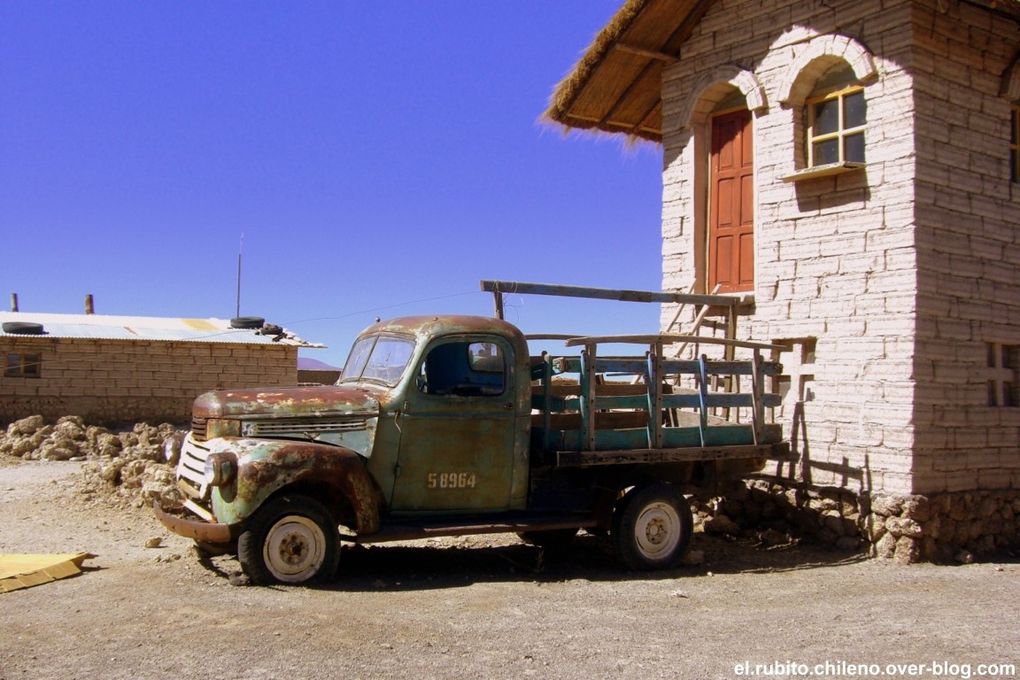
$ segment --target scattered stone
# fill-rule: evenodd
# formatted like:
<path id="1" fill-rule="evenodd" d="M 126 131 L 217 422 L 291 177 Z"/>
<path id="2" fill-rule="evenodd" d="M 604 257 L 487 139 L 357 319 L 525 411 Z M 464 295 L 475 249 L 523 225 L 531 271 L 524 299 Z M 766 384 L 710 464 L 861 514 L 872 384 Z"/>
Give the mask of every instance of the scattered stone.
<path id="1" fill-rule="evenodd" d="M 974 561 L 974 556 L 971 552 L 964 550 L 960 550 L 955 556 L 955 561 L 961 564 L 972 564 Z"/>
<path id="2" fill-rule="evenodd" d="M 146 540 L 143 547 L 150 549 L 162 547 L 162 538 L 157 536 L 158 537 L 151 537 Z"/>
<path id="3" fill-rule="evenodd" d="M 229 585 L 241 587 L 250 585 L 250 580 L 248 576 L 241 572 L 234 572 L 229 575 L 228 580 Z"/>
<path id="4" fill-rule="evenodd" d="M 769 547 L 781 545 L 789 543 L 789 536 L 782 532 L 774 529 L 767 529 L 767 530 L 759 533 L 758 537 L 763 546 Z"/>
<path id="5" fill-rule="evenodd" d="M 686 591 L 680 590 L 675 590 L 670 593 L 670 597 L 675 598 L 689 599 L 689 595 Z"/>

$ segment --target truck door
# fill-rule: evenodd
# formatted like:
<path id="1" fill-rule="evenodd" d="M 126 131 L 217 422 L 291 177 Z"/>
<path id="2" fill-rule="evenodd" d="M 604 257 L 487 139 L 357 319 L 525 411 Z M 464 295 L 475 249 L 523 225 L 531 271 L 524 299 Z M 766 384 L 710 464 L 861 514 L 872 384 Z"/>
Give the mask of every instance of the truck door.
<path id="1" fill-rule="evenodd" d="M 458 336 L 437 339 L 427 347 L 415 374 L 416 384 L 409 386 L 405 403 L 397 422 L 400 432 L 399 452 L 391 504 L 392 511 L 474 510 L 479 511 L 503 510 L 509 508 L 514 459 L 514 440 L 513 349 L 503 338 L 489 336 Z"/>

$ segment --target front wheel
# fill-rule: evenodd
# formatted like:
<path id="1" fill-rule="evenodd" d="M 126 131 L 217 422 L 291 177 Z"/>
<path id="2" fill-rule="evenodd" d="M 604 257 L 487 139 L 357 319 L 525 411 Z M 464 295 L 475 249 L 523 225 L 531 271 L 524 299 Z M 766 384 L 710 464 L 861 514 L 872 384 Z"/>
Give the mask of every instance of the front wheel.
<path id="1" fill-rule="evenodd" d="M 618 555 L 628 568 L 636 570 L 664 569 L 674 566 L 689 548 L 693 530 L 693 520 L 690 508 L 685 499 L 675 487 L 664 483 L 657 483 L 646 486 L 634 488 L 621 499 L 614 517 L 612 536 Z"/>
<path id="2" fill-rule="evenodd" d="M 262 585 L 276 582 L 294 584 L 320 582 L 334 576 L 339 560 L 339 541 L 337 525 L 327 508 L 313 498 L 296 494 L 282 496 L 269 502 L 255 514 L 238 540 L 238 556 L 243 571 L 253 583 Z"/>

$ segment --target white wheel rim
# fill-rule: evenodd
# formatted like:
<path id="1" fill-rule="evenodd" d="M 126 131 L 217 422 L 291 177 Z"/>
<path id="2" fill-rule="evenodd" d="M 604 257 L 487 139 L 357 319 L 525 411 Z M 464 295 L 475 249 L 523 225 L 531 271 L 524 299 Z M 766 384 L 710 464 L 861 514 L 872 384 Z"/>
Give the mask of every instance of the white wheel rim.
<path id="1" fill-rule="evenodd" d="M 671 504 L 659 501 L 651 503 L 643 508 L 636 521 L 634 534 L 637 548 L 644 557 L 651 560 L 662 559 L 672 554 L 681 540 L 681 522 L 678 512 Z"/>
<path id="2" fill-rule="evenodd" d="M 292 515 L 281 518 L 270 529 L 263 544 L 263 557 L 267 568 L 274 578 L 282 582 L 302 582 L 315 576 L 325 560 L 326 539 L 322 529 L 313 521 L 300 515 Z"/>

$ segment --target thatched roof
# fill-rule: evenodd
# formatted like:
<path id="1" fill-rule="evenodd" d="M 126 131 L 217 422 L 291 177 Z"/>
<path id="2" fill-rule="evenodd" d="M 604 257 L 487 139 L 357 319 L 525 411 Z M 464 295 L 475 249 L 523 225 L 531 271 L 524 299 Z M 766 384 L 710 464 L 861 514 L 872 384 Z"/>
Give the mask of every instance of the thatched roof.
<path id="1" fill-rule="evenodd" d="M 566 127 L 625 134 L 658 142 L 662 137 L 661 84 L 663 67 L 680 59 L 680 48 L 715 0 L 627 0 L 610 21 L 598 34 L 571 71 L 555 88 L 544 117 Z M 1011 16 L 1020 16 L 1020 0 L 962 0 L 971 4 L 982 5 Z"/>

